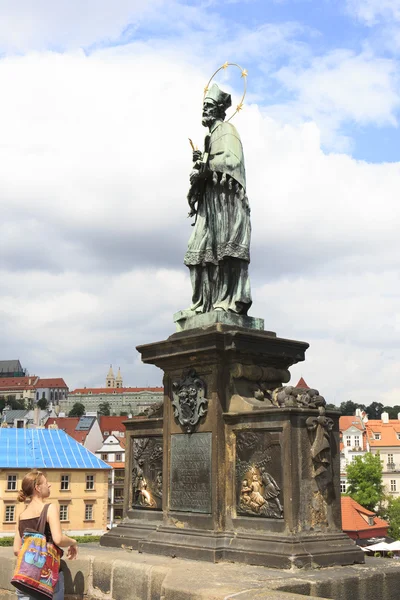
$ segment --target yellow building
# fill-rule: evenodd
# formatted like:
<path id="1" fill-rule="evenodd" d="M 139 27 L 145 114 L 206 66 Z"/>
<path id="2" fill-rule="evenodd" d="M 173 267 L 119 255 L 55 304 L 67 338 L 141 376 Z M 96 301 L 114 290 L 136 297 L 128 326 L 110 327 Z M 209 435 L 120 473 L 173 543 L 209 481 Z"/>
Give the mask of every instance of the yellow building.
<path id="1" fill-rule="evenodd" d="M 14 534 L 18 516 L 24 508 L 24 504 L 16 501 L 23 477 L 30 469 L 37 468 L 44 471 L 51 486 L 51 493 L 49 501 L 58 505 L 61 523 L 64 532 L 71 535 L 99 535 L 106 531 L 107 519 L 108 479 L 110 467 L 64 432 L 59 430 L 0 428 L 0 538 Z"/>

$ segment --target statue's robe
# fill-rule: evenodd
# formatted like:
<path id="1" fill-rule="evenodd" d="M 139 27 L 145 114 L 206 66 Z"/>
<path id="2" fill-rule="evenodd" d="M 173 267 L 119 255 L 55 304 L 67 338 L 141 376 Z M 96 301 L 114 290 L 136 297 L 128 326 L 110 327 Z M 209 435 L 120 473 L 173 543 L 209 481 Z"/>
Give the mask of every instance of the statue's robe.
<path id="1" fill-rule="evenodd" d="M 219 121 L 211 128 L 210 135 L 206 137 L 205 152 L 208 156 L 206 167 L 207 178 L 196 183 L 202 190 L 198 200 L 196 220 L 185 257 L 184 263 L 189 267 L 193 292 L 191 310 L 198 312 L 207 312 L 218 309 L 246 315 L 252 303 L 248 272 L 250 239 L 251 235 L 250 211 L 246 190 L 245 170 L 242 144 L 236 128 L 229 123 Z"/>

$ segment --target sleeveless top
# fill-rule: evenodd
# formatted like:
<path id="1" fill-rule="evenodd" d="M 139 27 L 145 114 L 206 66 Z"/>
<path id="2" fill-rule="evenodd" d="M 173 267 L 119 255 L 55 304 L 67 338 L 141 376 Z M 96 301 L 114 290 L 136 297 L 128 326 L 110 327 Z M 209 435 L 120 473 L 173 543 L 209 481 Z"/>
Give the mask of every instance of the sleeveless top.
<path id="1" fill-rule="evenodd" d="M 32 518 L 26 519 L 19 519 L 19 534 L 22 539 L 25 530 L 37 530 L 39 525 L 40 516 Z M 48 522 L 46 522 L 45 531 L 46 541 L 53 543 L 50 527 Z"/>

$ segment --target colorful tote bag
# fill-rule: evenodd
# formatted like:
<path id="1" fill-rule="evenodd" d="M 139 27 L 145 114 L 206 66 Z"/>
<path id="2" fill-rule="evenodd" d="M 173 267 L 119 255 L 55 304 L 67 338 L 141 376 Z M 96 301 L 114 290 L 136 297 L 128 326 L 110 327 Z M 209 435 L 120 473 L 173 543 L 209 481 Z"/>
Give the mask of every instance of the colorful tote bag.
<path id="1" fill-rule="evenodd" d="M 38 600 L 47 600 L 53 598 L 54 588 L 57 582 L 59 575 L 60 560 L 63 553 L 54 543 L 46 541 L 45 530 L 47 517 L 47 513 L 49 505 L 45 505 L 41 514 L 37 531 L 31 530 L 25 530 L 22 540 L 22 545 L 18 555 L 16 567 L 11 583 L 19 590 Z"/>

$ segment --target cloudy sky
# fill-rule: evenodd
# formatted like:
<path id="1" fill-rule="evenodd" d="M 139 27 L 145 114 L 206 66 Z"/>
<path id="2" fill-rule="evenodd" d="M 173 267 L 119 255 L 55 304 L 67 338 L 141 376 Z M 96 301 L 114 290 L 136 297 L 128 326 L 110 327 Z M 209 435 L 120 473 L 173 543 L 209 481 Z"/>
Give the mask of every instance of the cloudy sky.
<path id="1" fill-rule="evenodd" d="M 161 373 L 154 367 L 142 365 L 134 346 L 163 339 L 175 331 L 171 315 L 190 304 L 191 288 L 183 257 L 191 230 L 186 201 L 191 158 L 188 136 L 201 146 L 205 131 L 201 126 L 202 89 L 213 71 L 226 61 L 236 62 L 249 71 L 245 109 L 234 119 L 244 145 L 253 228 L 251 273 L 253 304 L 250 315 L 265 318 L 265 327 L 284 337 L 310 342 L 306 362 L 291 368 L 294 384 L 301 375 L 331 402 L 347 401 L 400 403 L 400 150 L 398 126 L 400 113 L 400 0 L 56 0 L 0 0 L 0 322 L 1 360 L 18 358 L 31 374 L 64 377 L 70 388 L 103 384 L 109 364 L 121 368 L 125 385 L 161 385 Z M 239 71 L 228 69 L 219 81 L 239 101 L 242 82 Z"/>

